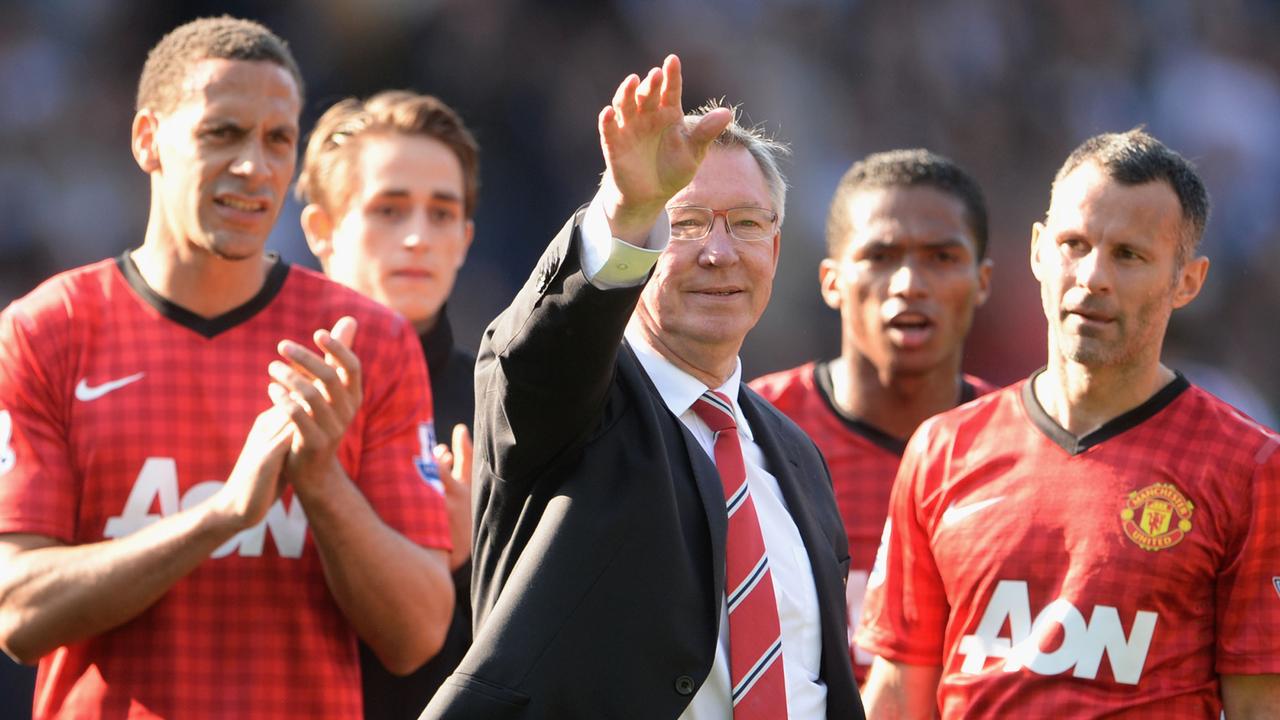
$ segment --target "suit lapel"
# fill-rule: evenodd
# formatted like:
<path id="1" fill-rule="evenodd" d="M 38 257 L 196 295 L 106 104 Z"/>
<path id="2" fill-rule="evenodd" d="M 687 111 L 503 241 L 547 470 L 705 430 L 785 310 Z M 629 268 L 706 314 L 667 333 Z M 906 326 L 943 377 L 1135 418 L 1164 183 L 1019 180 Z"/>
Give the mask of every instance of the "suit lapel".
<path id="1" fill-rule="evenodd" d="M 811 553 L 815 547 L 825 547 L 825 537 L 810 510 L 812 500 L 806 493 L 800 475 L 800 467 L 797 459 L 800 455 L 793 438 L 783 431 L 781 424 L 770 414 L 757 406 L 755 400 L 745 392 L 740 392 L 738 401 L 753 430 L 754 440 L 764 454 L 769 470 L 777 480 L 790 514 L 797 527 L 810 555 L 811 562 L 817 566 Z M 829 557 L 822 564 L 831 562 Z"/>
<path id="2" fill-rule="evenodd" d="M 654 405 L 659 414 L 669 418 L 672 428 L 679 434 L 684 456 L 688 458 L 694 481 L 706 519 L 710 534 L 712 553 L 712 566 L 714 573 L 714 597 L 719 598 L 724 596 L 725 570 L 725 546 L 727 535 L 727 512 L 723 488 L 714 462 L 702 449 L 696 439 L 680 419 L 672 414 L 628 343 L 624 341 L 622 354 L 642 378 L 651 395 Z M 672 447 L 669 456 L 673 463 L 680 448 Z M 720 617 L 718 604 L 715 609 L 715 618 Z"/>
<path id="3" fill-rule="evenodd" d="M 727 536 L 727 512 L 723 487 L 714 463 L 706 454 L 688 429 L 677 418 L 676 423 L 681 433 L 693 472 L 695 482 L 705 511 L 710 532 L 715 578 L 715 597 L 720 598 L 724 595 L 726 565 L 725 548 Z M 715 617 L 719 617 L 718 609 Z"/>

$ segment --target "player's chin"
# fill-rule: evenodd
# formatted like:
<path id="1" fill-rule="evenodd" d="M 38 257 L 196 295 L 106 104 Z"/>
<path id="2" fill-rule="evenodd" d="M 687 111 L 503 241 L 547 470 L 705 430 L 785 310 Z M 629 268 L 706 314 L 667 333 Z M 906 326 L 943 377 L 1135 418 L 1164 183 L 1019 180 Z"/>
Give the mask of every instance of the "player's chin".
<path id="1" fill-rule="evenodd" d="M 224 260 L 235 261 L 244 261 L 256 259 L 262 255 L 266 242 L 266 237 L 255 234 L 220 232 L 215 235 L 208 244 L 207 248 L 210 253 Z"/>
<path id="2" fill-rule="evenodd" d="M 927 374 L 939 368 L 946 360 L 946 354 L 931 345 L 906 348 L 891 346 L 886 354 L 890 368 L 896 375 L 922 375 Z"/>

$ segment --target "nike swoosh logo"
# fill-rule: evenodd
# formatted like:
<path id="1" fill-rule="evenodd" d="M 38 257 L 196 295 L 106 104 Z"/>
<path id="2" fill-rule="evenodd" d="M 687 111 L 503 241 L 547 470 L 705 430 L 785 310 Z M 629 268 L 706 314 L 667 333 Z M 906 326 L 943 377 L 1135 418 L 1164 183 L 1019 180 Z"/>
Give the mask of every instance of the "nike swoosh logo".
<path id="1" fill-rule="evenodd" d="M 944 512 L 941 518 L 942 526 L 951 526 L 973 515 L 1002 501 L 1005 497 L 999 496 L 961 506 L 957 505 L 953 502 Z"/>
<path id="2" fill-rule="evenodd" d="M 90 386 L 85 379 L 81 379 L 75 388 L 74 394 L 77 399 L 84 402 L 96 400 L 113 391 L 144 378 L 145 372 L 140 372 L 133 375 L 104 383 L 94 386 Z"/>

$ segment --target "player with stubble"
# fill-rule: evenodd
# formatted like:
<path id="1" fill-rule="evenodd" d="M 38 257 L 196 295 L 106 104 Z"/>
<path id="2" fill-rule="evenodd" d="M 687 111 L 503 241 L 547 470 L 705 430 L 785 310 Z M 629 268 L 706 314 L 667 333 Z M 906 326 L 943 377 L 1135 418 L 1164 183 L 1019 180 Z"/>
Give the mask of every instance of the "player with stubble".
<path id="1" fill-rule="evenodd" d="M 986 256 L 989 217 L 979 183 L 951 160 L 920 148 L 876 153 L 857 162 L 845 173 L 832 199 L 827 222 L 828 257 L 819 264 L 819 285 L 824 302 L 841 314 L 841 353 L 832 360 L 810 363 L 755 379 L 750 386 L 799 424 L 818 445 L 831 470 L 833 487 L 849 541 L 851 564 L 846 587 L 852 637 L 888 509 L 890 490 L 908 437 L 924 419 L 995 389 L 989 383 L 962 372 L 963 347 L 975 311 L 988 297 L 992 263 Z M 850 643 L 856 677 L 862 682 L 873 657 Z"/>
<path id="2" fill-rule="evenodd" d="M 479 147 L 457 112 L 437 97 L 395 90 L 337 103 L 320 116 L 308 142 L 297 190 L 306 204 L 300 219 L 309 245 L 328 276 L 401 313 L 416 329 L 428 364 L 435 425 L 451 435 L 451 449 L 429 437 L 427 443 L 436 447 L 440 487 L 448 504 L 453 547 L 450 562 L 455 588 L 455 612 L 443 647 L 429 662 L 408 676 L 397 677 L 387 671 L 367 647 L 360 649 L 365 718 L 381 720 L 414 719 L 462 658 L 471 642 L 470 582 L 471 512 L 470 483 L 471 441 L 469 430 L 474 414 L 474 352 L 457 346 L 445 306 L 472 240 L 479 187 Z"/>
<path id="3" fill-rule="evenodd" d="M 1280 438 L 1160 362 L 1171 313 L 1193 301 L 1205 281 L 1210 261 L 1196 252 L 1210 212 L 1206 190 L 1190 163 L 1144 131 L 1089 138 L 1070 155 L 1054 179 L 1047 216 L 1032 227 L 1030 256 L 1048 326 L 1048 364 L 1028 379 L 926 421 L 910 440 L 893 492 L 884 543 L 872 574 L 857 643 L 877 655 L 864 690 L 870 718 L 1068 718 L 1134 717 L 1272 719 L 1280 703 L 1280 637 L 1273 630 L 1280 617 L 1280 583 L 1275 580 L 1280 543 Z"/>
<path id="4" fill-rule="evenodd" d="M 295 168 L 303 83 L 286 43 L 257 23 L 224 17 L 196 20 L 171 31 L 150 52 L 141 77 L 130 147 L 151 185 L 151 209 L 142 245 L 119 256 L 55 276 L 0 315 L 0 647 L 20 661 L 40 663 L 33 717 L 228 718 L 360 718 L 358 634 L 393 671 L 408 672 L 438 650 L 452 610 L 447 519 L 441 497 L 417 476 L 416 464 L 433 462 L 418 438 L 431 421 L 429 388 L 418 342 L 408 322 L 359 294 L 263 251 Z"/>

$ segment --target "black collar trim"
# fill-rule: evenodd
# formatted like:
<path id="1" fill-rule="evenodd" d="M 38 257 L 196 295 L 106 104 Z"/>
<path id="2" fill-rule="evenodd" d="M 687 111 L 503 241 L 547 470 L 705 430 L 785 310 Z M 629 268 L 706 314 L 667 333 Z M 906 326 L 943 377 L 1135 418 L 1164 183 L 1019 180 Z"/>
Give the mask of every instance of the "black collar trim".
<path id="1" fill-rule="evenodd" d="M 830 367 L 831 361 L 815 362 L 813 372 L 814 382 L 820 396 L 827 406 L 846 428 L 860 435 L 874 444 L 901 457 L 905 451 L 906 443 L 861 419 L 847 414 L 840 409 L 833 400 L 834 392 Z M 973 393 L 974 389 L 966 386 L 965 393 Z"/>
<path id="2" fill-rule="evenodd" d="M 1097 429 L 1078 438 L 1057 423 L 1044 409 L 1034 394 L 1034 381 L 1046 368 L 1040 368 L 1026 381 L 1021 391 L 1022 403 L 1033 425 L 1051 440 L 1071 455 L 1077 455 L 1101 443 L 1141 424 L 1167 407 L 1191 385 L 1180 372 L 1175 372 L 1175 378 L 1138 406 L 1110 420 Z"/>
<path id="3" fill-rule="evenodd" d="M 116 259 L 116 264 L 128 284 L 141 299 L 155 309 L 165 318 L 207 338 L 212 338 L 247 321 L 271 303 L 284 285 L 290 266 L 274 252 L 267 253 L 267 258 L 273 262 L 262 287 L 255 296 L 240 306 L 213 318 L 204 318 L 172 302 L 158 293 L 146 283 L 130 255 L 131 251 L 127 250 Z"/>

